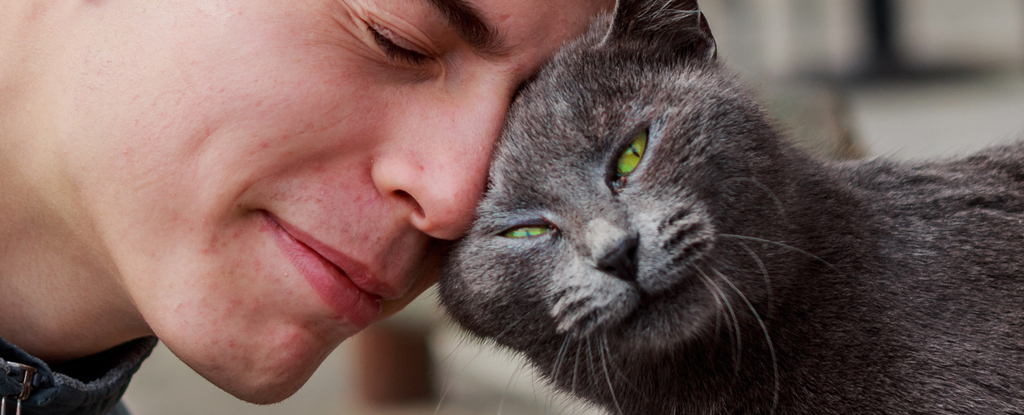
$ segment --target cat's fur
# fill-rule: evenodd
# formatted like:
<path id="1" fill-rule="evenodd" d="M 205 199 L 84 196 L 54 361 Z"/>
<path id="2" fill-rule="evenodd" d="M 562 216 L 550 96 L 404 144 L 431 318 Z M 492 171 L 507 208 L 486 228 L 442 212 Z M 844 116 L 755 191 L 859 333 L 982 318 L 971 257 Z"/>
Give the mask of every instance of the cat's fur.
<path id="1" fill-rule="evenodd" d="M 1024 144 L 994 148 L 963 158 L 920 163 L 900 163 L 879 159 L 860 162 L 830 162 L 813 158 L 785 141 L 750 93 L 716 61 L 714 41 L 694 1 L 620 1 L 614 16 L 597 21 L 589 33 L 557 55 L 515 101 L 493 161 L 489 187 L 472 231 L 457 249 L 439 288 L 444 306 L 464 328 L 522 352 L 558 387 L 603 406 L 612 414 L 1024 414 Z M 648 154 L 620 190 L 609 184 L 616 160 L 636 132 L 650 126 Z M 518 240 L 501 236 L 504 230 L 523 224 L 549 224 L 554 230 L 546 235 Z"/>

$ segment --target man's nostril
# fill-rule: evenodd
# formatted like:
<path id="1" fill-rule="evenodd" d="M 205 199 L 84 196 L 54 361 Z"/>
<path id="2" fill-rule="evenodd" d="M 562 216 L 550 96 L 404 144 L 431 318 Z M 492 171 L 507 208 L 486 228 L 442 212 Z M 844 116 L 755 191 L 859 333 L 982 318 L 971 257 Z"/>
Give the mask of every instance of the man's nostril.
<path id="1" fill-rule="evenodd" d="M 425 213 L 422 207 L 413 196 L 405 191 L 401 190 L 395 190 L 394 193 L 398 198 L 402 200 L 406 203 L 413 208 L 415 214 L 420 217 L 425 217 Z"/>

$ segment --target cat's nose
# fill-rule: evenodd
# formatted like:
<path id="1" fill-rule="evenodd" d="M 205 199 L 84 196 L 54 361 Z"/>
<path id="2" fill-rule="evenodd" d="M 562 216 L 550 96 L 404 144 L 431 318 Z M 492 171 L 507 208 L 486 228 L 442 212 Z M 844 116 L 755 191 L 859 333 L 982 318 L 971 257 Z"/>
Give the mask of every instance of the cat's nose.
<path id="1" fill-rule="evenodd" d="M 625 234 L 612 245 L 598 256 L 596 264 L 599 270 L 625 281 L 636 281 L 637 277 L 637 258 L 638 237 L 633 234 Z"/>

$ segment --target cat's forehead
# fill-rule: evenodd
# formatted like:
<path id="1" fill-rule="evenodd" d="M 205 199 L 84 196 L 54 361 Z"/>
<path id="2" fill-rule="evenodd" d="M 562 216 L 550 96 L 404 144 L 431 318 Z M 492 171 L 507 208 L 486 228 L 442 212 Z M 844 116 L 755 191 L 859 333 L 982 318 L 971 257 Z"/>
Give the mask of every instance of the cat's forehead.
<path id="1" fill-rule="evenodd" d="M 602 42 L 606 29 L 599 20 L 586 35 L 563 48 L 520 93 L 511 107 L 503 132 L 494 153 L 487 203 L 495 202 L 502 206 L 528 199 L 535 201 L 546 198 L 564 198 L 569 187 L 601 183 L 611 165 L 636 133 L 655 124 L 663 125 L 670 134 L 681 134 L 695 127 L 694 120 L 723 109 L 716 103 L 733 99 L 737 91 L 735 80 L 714 61 L 664 53 L 659 46 L 641 42 Z"/>
<path id="2" fill-rule="evenodd" d="M 614 43 L 601 42 L 602 29 L 592 31 L 564 48 L 546 65 L 523 91 L 512 107 L 508 124 L 510 133 L 533 127 L 530 122 L 542 117 L 549 125 L 542 130 L 565 128 L 592 133 L 610 132 L 625 124 L 640 122 L 658 108 L 686 106 L 688 100 L 697 100 L 721 87 L 721 67 L 714 61 L 666 56 L 657 45 L 640 42 Z"/>
<path id="3" fill-rule="evenodd" d="M 512 107 L 496 152 L 495 168 L 513 171 L 523 166 L 539 166 L 555 162 L 579 166 L 588 164 L 610 145 L 616 145 L 622 138 L 651 123 L 668 109 L 686 108 L 714 90 L 714 86 L 707 85 L 712 69 L 704 65 L 688 66 L 684 63 L 669 63 L 645 60 L 642 49 L 626 51 L 595 45 L 596 40 L 585 38 L 561 51 L 521 93 Z"/>

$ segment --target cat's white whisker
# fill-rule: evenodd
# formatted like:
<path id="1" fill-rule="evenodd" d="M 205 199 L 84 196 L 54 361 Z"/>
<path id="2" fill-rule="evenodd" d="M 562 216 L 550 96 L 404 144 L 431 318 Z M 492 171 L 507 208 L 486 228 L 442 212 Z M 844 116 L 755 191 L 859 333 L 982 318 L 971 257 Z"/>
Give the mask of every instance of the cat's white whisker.
<path id="1" fill-rule="evenodd" d="M 745 181 L 750 182 L 767 193 L 773 201 L 777 210 L 781 215 L 783 221 L 788 224 L 786 212 L 784 206 L 773 190 L 766 186 L 756 179 L 748 177 L 732 177 L 734 178 L 725 179 L 717 184 L 720 185 L 734 181 Z"/>
<path id="2" fill-rule="evenodd" d="M 770 414 L 774 415 L 779 400 L 780 382 L 780 378 L 777 358 L 773 343 L 770 336 L 765 323 L 752 304 L 739 288 L 717 269 L 711 269 L 721 277 L 741 298 L 746 304 L 755 317 L 761 328 L 765 337 L 769 350 L 773 369 L 774 379 L 773 402 L 771 407 Z"/>
<path id="3" fill-rule="evenodd" d="M 562 358 L 565 352 L 570 341 L 571 337 L 567 335 L 563 341 L 555 360 L 552 370 L 552 379 L 551 383 L 557 388 L 560 371 L 561 362 L 563 362 Z M 547 405 L 544 413 L 550 413 L 551 405 Z"/>
<path id="4" fill-rule="evenodd" d="M 626 385 L 633 389 L 636 393 L 642 393 L 642 391 L 630 380 L 620 371 L 613 361 L 609 361 L 616 375 L 617 375 L 624 381 Z M 602 345 L 607 355 L 611 357 L 611 349 L 608 344 L 607 333 L 603 337 L 603 343 Z"/>
<path id="5" fill-rule="evenodd" d="M 462 335 L 460 341 L 456 345 L 438 364 L 443 365 L 458 351 L 469 337 L 468 335 Z M 442 377 L 442 385 L 447 384 L 454 362 L 449 362 Z M 445 396 L 444 392 L 439 398 L 438 406 L 435 410 L 435 415 L 439 412 Z"/>
<path id="6" fill-rule="evenodd" d="M 459 372 L 444 388 L 441 395 L 439 396 L 438 403 L 435 409 L 434 414 L 435 415 L 439 414 L 442 407 L 444 403 L 444 400 L 451 388 L 456 382 L 459 377 L 465 372 L 475 359 L 476 359 L 482 354 L 483 350 L 480 347 L 474 356 L 470 358 Z"/>
<path id="7" fill-rule="evenodd" d="M 494 342 L 499 342 L 505 334 L 506 334 L 511 330 L 515 328 L 518 323 L 525 319 L 526 315 L 522 315 L 510 324 L 503 330 L 493 337 Z"/>
<path id="8" fill-rule="evenodd" d="M 499 402 L 498 411 L 496 415 L 502 415 L 505 402 L 509 391 L 513 383 L 518 377 L 520 375 L 521 371 L 525 365 L 525 361 L 519 364 L 513 372 L 502 394 L 502 398 Z"/>
<path id="9" fill-rule="evenodd" d="M 738 242 L 752 257 L 755 261 L 762 272 L 766 287 L 767 297 L 768 295 L 767 302 L 770 306 L 773 301 L 773 292 L 771 283 L 768 272 L 763 262 L 755 252 L 751 249 L 743 242 Z"/>
<path id="10" fill-rule="evenodd" d="M 805 255 L 820 262 L 833 270 L 833 271 L 840 272 L 837 268 L 830 263 L 819 257 L 806 251 L 781 242 L 756 237 L 741 235 L 719 233 L 719 236 L 730 238 L 742 239 L 766 243 L 774 245 L 788 249 Z"/>
<path id="11" fill-rule="evenodd" d="M 438 362 L 438 365 L 444 365 L 462 346 L 468 338 L 471 338 L 467 335 L 463 335 L 458 343 L 452 349 L 442 360 Z M 449 372 L 450 372 L 451 364 L 449 364 L 448 369 L 445 374 L 446 378 Z"/>
<path id="12" fill-rule="evenodd" d="M 680 10 L 670 9 L 671 3 L 666 1 L 649 8 L 642 12 L 641 17 L 656 23 L 652 24 L 652 30 L 663 30 L 667 27 L 677 24 L 687 18 L 700 14 L 700 10 Z"/>
<path id="13" fill-rule="evenodd" d="M 604 352 L 604 348 L 599 347 L 600 354 L 602 367 L 604 372 L 604 376 L 607 383 L 612 400 L 620 415 L 625 415 L 617 399 L 613 384 L 611 381 L 609 373 L 607 366 L 607 357 Z"/>
<path id="14" fill-rule="evenodd" d="M 740 325 L 734 309 L 724 292 L 722 292 L 721 287 L 716 283 L 699 267 L 694 266 L 694 269 L 705 279 L 714 286 L 720 298 L 724 301 L 728 314 L 731 318 L 730 324 L 733 328 L 734 338 L 734 345 L 735 349 L 734 354 L 734 372 L 738 373 L 742 358 L 742 338 Z"/>
<path id="15" fill-rule="evenodd" d="M 701 276 L 700 280 L 707 288 L 711 294 L 716 303 L 715 314 L 715 334 L 716 338 L 720 335 L 721 319 L 721 315 L 723 307 L 723 303 L 719 297 L 718 292 L 710 285 L 710 281 L 705 277 Z M 692 263 L 690 266 L 692 267 Z"/>
<path id="16" fill-rule="evenodd" d="M 534 401 L 535 405 L 538 401 L 537 384 L 537 371 L 531 369 L 530 374 L 531 378 L 531 382 L 530 384 L 532 388 L 533 392 Z"/>
<path id="17" fill-rule="evenodd" d="M 581 349 L 582 347 L 582 342 L 577 342 L 578 346 L 574 360 L 573 371 L 573 378 L 570 393 L 574 395 L 576 394 L 577 376 L 577 370 L 579 362 Z"/>
<path id="18" fill-rule="evenodd" d="M 585 338 L 588 346 L 586 346 L 587 352 L 587 363 L 589 376 L 588 379 L 595 379 L 595 374 L 594 359 L 592 349 L 591 339 L 589 335 Z M 588 384 L 587 387 L 591 387 L 594 385 Z"/>

